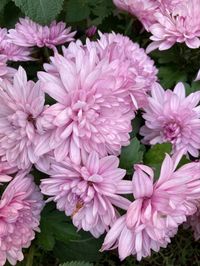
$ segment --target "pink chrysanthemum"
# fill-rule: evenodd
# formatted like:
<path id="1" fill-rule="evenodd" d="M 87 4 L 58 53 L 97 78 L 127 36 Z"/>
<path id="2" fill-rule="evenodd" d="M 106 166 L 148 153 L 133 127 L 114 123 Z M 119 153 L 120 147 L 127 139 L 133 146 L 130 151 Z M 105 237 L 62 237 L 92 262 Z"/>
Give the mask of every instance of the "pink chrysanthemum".
<path id="1" fill-rule="evenodd" d="M 28 48 L 21 47 L 10 42 L 10 40 L 8 37 L 7 29 L 3 28 L 0 28 L 0 53 L 6 57 L 6 60 L 17 61 L 27 61 L 32 60 L 32 57 L 30 55 L 31 50 Z"/>
<path id="2" fill-rule="evenodd" d="M 32 21 L 28 18 L 22 19 L 24 18 L 20 18 L 20 22 L 16 24 L 15 29 L 13 29 L 9 30 L 9 37 L 12 41 L 14 43 L 17 45 L 24 47 L 30 47 L 34 46 L 43 47 L 45 46 L 53 49 L 57 45 L 63 44 L 71 41 L 75 39 L 73 38 L 76 32 L 69 32 L 71 31 L 71 27 L 66 28 L 66 24 L 62 22 L 55 23 L 57 22 L 55 21 L 52 22 L 49 27 L 47 26 L 42 26 Z"/>
<path id="3" fill-rule="evenodd" d="M 23 261 L 23 256 L 22 249 L 30 246 L 31 242 L 35 237 L 35 231 L 39 231 L 39 225 L 40 215 L 43 205 L 42 195 L 39 191 L 38 187 L 34 184 L 32 175 L 30 175 L 23 177 L 22 173 L 16 177 L 8 186 L 4 192 L 0 200 L 0 266 L 3 266 L 6 262 L 7 259 L 11 265 L 15 265 L 19 261 Z"/>
<path id="4" fill-rule="evenodd" d="M 200 92 L 193 93 L 186 97 L 185 94 L 185 89 L 183 83 L 178 83 L 174 89 L 174 91 L 168 90 L 164 91 L 162 87 L 157 84 L 152 90 L 152 97 L 148 97 L 149 104 L 145 109 L 144 107 L 145 112 L 143 116 L 145 120 L 145 126 L 141 127 L 140 134 L 144 137 L 143 142 L 149 144 L 153 145 L 157 143 L 170 142 L 173 144 L 174 151 L 184 148 L 186 152 L 190 153 L 192 156 L 197 157 L 199 153 L 200 145 L 200 110 L 199 106 L 197 106 L 200 100 Z"/>
<path id="5" fill-rule="evenodd" d="M 196 201 L 200 196 L 200 178 L 199 174 L 200 168 L 200 163 L 190 163 L 175 171 L 175 169 L 180 160 L 180 156 L 171 159 L 167 154 L 162 166 L 160 176 L 158 180 L 153 185 L 153 172 L 151 168 L 143 165 L 136 165 L 133 180 L 133 193 L 135 200 L 129 207 L 126 214 L 118 219 L 111 228 L 106 237 L 102 249 L 107 250 L 113 247 L 118 247 L 119 256 L 121 260 L 125 259 L 128 255 L 137 255 L 138 260 L 151 254 L 151 250 L 158 251 L 162 247 L 166 247 L 170 241 L 170 237 L 174 236 L 179 225 L 186 221 L 186 217 L 195 213 L 197 209 L 196 206 Z"/>
<path id="6" fill-rule="evenodd" d="M 21 66 L 15 75 L 12 82 L 6 81 L 1 82 L 0 97 L 0 107 L 1 105 L 0 114 L 0 154 L 2 161 L 6 161 L 12 166 L 16 166 L 20 169 L 24 169 L 29 167 L 34 162 L 38 159 L 34 152 L 34 149 L 37 136 L 37 120 L 44 108 L 44 94 L 40 88 L 40 84 L 32 81 L 27 81 L 27 77 L 25 72 Z"/>
<path id="7" fill-rule="evenodd" d="M 100 34 L 100 39 L 98 40 L 97 47 L 99 50 L 101 58 L 108 58 L 110 62 L 120 59 L 122 62 L 128 66 L 126 71 L 121 71 L 121 78 L 123 78 L 125 82 L 123 89 L 126 93 L 128 91 L 132 100 L 133 104 L 133 109 L 136 110 L 145 106 L 147 102 L 147 93 L 150 92 L 157 79 L 156 74 L 157 74 L 157 70 L 154 64 L 153 60 L 150 59 L 142 48 L 140 48 L 138 44 L 132 42 L 129 38 L 122 35 L 113 33 L 111 34 Z"/>
<path id="8" fill-rule="evenodd" d="M 134 116 L 134 111 L 131 105 L 131 100 L 128 90 L 124 89 L 127 83 L 125 74 L 128 70 L 129 64 L 119 58 L 110 62 L 108 57 L 101 58 L 96 44 L 88 40 L 86 46 L 83 46 L 81 42 L 71 43 L 68 48 L 64 50 L 64 56 L 57 54 L 51 58 L 51 63 L 44 66 L 47 73 L 43 72 L 39 72 L 39 78 L 42 83 L 42 89 L 58 102 L 45 110 L 40 121 L 41 127 L 46 133 L 41 137 L 37 147 L 36 152 L 39 156 L 53 150 L 57 161 L 62 161 L 68 154 L 72 161 L 79 164 L 81 160 L 81 153 L 96 151 L 102 156 L 109 154 L 118 155 L 122 146 L 129 144 L 131 125 L 131 120 Z"/>
<path id="9" fill-rule="evenodd" d="M 60 163 L 55 162 L 51 164 L 51 174 L 50 178 L 42 180 L 41 187 L 42 193 L 51 197 L 50 199 L 54 200 L 57 204 L 58 209 L 65 212 L 67 216 L 72 216 L 74 225 L 79 229 L 83 228 L 86 231 L 90 231 L 95 237 L 99 237 L 116 219 L 116 211 L 112 204 L 120 207 L 126 209 L 130 202 L 117 193 L 123 193 L 124 187 L 129 186 L 129 181 L 123 181 L 122 179 L 125 175 L 126 171 L 122 169 L 118 168 L 119 162 L 118 158 L 114 156 L 108 156 L 100 159 L 96 152 L 92 152 L 80 165 L 75 165 L 68 157 L 64 162 Z"/>
<path id="10" fill-rule="evenodd" d="M 154 14 L 156 21 L 153 25 L 149 27 L 149 31 L 153 34 L 150 39 L 154 41 L 147 47 L 147 53 L 157 48 L 160 50 L 164 50 L 168 49 L 173 46 L 176 42 L 181 43 L 185 43 L 190 48 L 200 48 L 200 19 L 199 15 L 200 9 L 200 0 L 186 0 L 184 1 L 180 1 L 171 8 L 163 8 Z"/>

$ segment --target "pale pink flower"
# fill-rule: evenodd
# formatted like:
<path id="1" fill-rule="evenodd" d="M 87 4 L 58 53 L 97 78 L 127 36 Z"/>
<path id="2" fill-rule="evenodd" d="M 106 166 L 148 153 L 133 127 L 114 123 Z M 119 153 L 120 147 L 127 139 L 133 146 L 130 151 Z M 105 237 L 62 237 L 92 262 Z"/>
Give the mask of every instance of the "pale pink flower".
<path id="1" fill-rule="evenodd" d="M 2 161 L 6 161 L 13 167 L 18 167 L 19 169 L 23 169 L 27 168 L 38 159 L 34 152 L 35 144 L 37 137 L 37 120 L 44 108 L 44 94 L 40 88 L 40 84 L 32 81 L 27 81 L 27 77 L 25 72 L 21 66 L 15 75 L 12 82 L 5 80 L 0 83 L 0 131 L 0 154 Z"/>
<path id="2" fill-rule="evenodd" d="M 100 159 L 96 152 L 93 152 L 82 161 L 80 165 L 76 165 L 68 158 L 64 161 L 62 163 L 52 162 L 51 167 L 51 178 L 43 179 L 40 187 L 43 194 L 50 196 L 50 200 L 57 202 L 57 208 L 61 211 L 65 211 L 66 216 L 72 216 L 73 223 L 78 229 L 82 229 L 86 231 L 90 231 L 95 237 L 99 237 L 116 219 L 116 210 L 113 205 L 126 209 L 130 203 L 130 201 L 117 194 L 122 193 L 126 187 L 131 187 L 130 181 L 124 181 L 122 180 L 125 175 L 126 171 L 122 169 L 118 168 L 119 160 L 116 156 L 107 156 Z"/>
<path id="3" fill-rule="evenodd" d="M 168 142 L 172 143 L 174 151 L 184 148 L 186 153 L 190 153 L 192 156 L 197 157 L 199 153 L 200 145 L 200 107 L 197 106 L 200 100 L 200 92 L 191 93 L 189 96 L 185 97 L 185 89 L 183 83 L 178 83 L 174 89 L 174 91 L 169 90 L 165 91 L 163 89 L 158 83 L 151 91 L 152 95 L 148 100 L 149 103 L 148 106 L 144 108 L 145 112 L 142 117 L 146 120 L 145 125 L 141 128 L 140 133 L 144 137 L 143 142 L 149 144 L 153 145 L 157 143 L 161 143 Z"/>
<path id="4" fill-rule="evenodd" d="M 142 48 L 140 48 L 138 44 L 132 42 L 129 38 L 122 35 L 113 33 L 109 34 L 103 34 L 99 33 L 101 38 L 98 40 L 97 47 L 99 50 L 101 58 L 108 58 L 110 62 L 120 59 L 122 66 L 120 77 L 125 80 L 123 88 L 125 93 L 128 91 L 130 95 L 133 105 L 132 109 L 136 110 L 145 106 L 147 102 L 147 93 L 150 92 L 157 79 L 156 75 L 158 71 L 154 65 L 154 61 L 150 59 Z M 124 64 L 126 64 L 127 69 L 128 70 L 124 71 Z"/>
<path id="5" fill-rule="evenodd" d="M 7 61 L 9 60 L 12 61 L 27 61 L 32 60 L 32 57 L 30 55 L 31 51 L 29 48 L 21 47 L 10 42 L 10 40 L 8 36 L 7 29 L 3 28 L 0 28 L 0 53 L 5 56 Z"/>
<path id="6" fill-rule="evenodd" d="M 69 47 L 63 50 L 64 56 L 57 54 L 51 58 L 51 64 L 44 64 L 45 72 L 39 72 L 38 76 L 42 84 L 41 88 L 58 102 L 45 110 L 40 120 L 41 129 L 41 133 L 46 132 L 40 139 L 36 149 L 36 154 L 39 156 L 53 150 L 57 161 L 62 161 L 68 154 L 72 161 L 79 164 L 81 160 L 81 154 L 96 151 L 102 156 L 109 154 L 119 155 L 121 146 L 129 145 L 129 133 L 131 130 L 131 119 L 135 116 L 134 111 L 131 105 L 131 100 L 129 95 L 129 91 L 124 89 L 127 82 L 123 77 L 122 70 L 125 74 L 129 65 L 119 58 L 110 62 L 107 57 L 101 59 L 96 45 L 88 40 L 86 47 L 79 41 L 75 43 L 70 43 Z"/>
<path id="7" fill-rule="evenodd" d="M 149 30 L 153 35 L 149 38 L 154 41 L 147 47 L 147 52 L 150 52 L 158 47 L 160 51 L 161 50 L 165 50 L 171 48 L 176 42 L 180 43 L 184 43 L 190 48 L 200 48 L 200 19 L 199 15 L 200 9 L 200 0 L 183 0 L 185 1 L 180 1 L 171 8 L 163 8 L 154 14 L 156 21 L 153 25 L 149 27 Z"/>
<path id="8" fill-rule="evenodd" d="M 197 209 L 197 204 L 196 200 L 200 197 L 200 178 L 199 174 L 200 168 L 200 163 L 191 163 L 187 164 L 175 171 L 175 169 L 181 158 L 180 153 L 172 158 L 170 158 L 167 154 L 162 165 L 159 179 L 153 185 L 153 172 L 151 168 L 143 165 L 136 165 L 133 177 L 133 193 L 135 200 L 129 207 L 126 214 L 118 219 L 111 228 L 106 237 L 103 245 L 102 250 L 107 250 L 112 248 L 118 247 L 119 256 L 121 260 L 125 259 L 128 255 L 137 255 L 137 260 L 141 260 L 142 257 L 150 256 L 152 250 L 159 251 L 160 247 L 166 247 L 170 241 L 170 237 L 173 237 L 177 231 L 179 225 L 186 221 L 186 217 L 195 213 Z"/>
<path id="9" fill-rule="evenodd" d="M 6 262 L 7 259 L 11 265 L 15 265 L 18 261 L 22 261 L 24 257 L 21 249 L 30 247 L 31 242 L 35 237 L 35 231 L 39 231 L 39 227 L 40 213 L 44 204 L 42 199 L 42 195 L 39 191 L 39 188 L 34 184 L 33 180 L 33 176 L 29 175 L 24 177 L 24 174 L 19 174 L 21 175 L 16 176 L 14 180 L 10 182 L 8 186 L 4 192 L 0 200 L 0 266 L 3 266 Z"/>
<path id="10" fill-rule="evenodd" d="M 20 22 L 16 24 L 15 29 L 10 29 L 9 32 L 9 37 L 12 41 L 14 43 L 17 45 L 24 47 L 30 47 L 34 46 L 43 47 L 45 46 L 54 49 L 56 45 L 64 44 L 65 43 L 74 40 L 74 36 L 76 32 L 71 32 L 71 27 L 66 28 L 66 24 L 64 22 L 60 22 L 56 23 L 56 21 L 54 21 L 49 25 L 51 26 L 44 26 L 40 25 L 35 22 L 32 21 L 28 18 L 22 19 L 24 18 L 20 18 L 19 20 Z"/>

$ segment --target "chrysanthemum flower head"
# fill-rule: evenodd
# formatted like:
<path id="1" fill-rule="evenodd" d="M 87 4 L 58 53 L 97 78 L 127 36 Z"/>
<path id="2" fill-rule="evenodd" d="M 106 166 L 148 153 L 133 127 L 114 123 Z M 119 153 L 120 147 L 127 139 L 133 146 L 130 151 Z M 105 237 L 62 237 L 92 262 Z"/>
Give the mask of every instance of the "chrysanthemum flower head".
<path id="1" fill-rule="evenodd" d="M 167 155 L 162 165 L 159 179 L 153 184 L 153 172 L 151 168 L 143 165 L 136 165 L 133 177 L 133 193 L 135 200 L 130 205 L 127 211 L 127 213 L 118 219 L 111 228 L 106 237 L 103 246 L 103 250 L 111 249 L 113 247 L 118 247 L 119 256 L 121 260 L 132 254 L 137 256 L 137 260 L 150 255 L 152 250 L 159 251 L 160 247 L 166 247 L 170 241 L 170 237 L 174 236 L 179 225 L 186 221 L 186 217 L 195 213 L 197 209 L 196 207 L 197 203 L 196 201 L 200 195 L 200 191 L 199 187 L 200 183 L 200 178 L 199 173 L 200 167 L 200 163 L 190 163 L 175 171 L 175 169 L 181 157 L 179 154 L 172 158 Z"/>
<path id="2" fill-rule="evenodd" d="M 34 184 L 33 179 L 31 175 L 24 176 L 24 174 L 19 174 L 14 180 L 10 182 L 8 186 L 4 192 L 0 200 L 0 265 L 3 266 L 6 262 L 7 259 L 11 265 L 15 265 L 18 261 L 22 261 L 24 257 L 21 249 L 30 247 L 31 242 L 35 237 L 35 231 L 39 231 L 39 227 L 40 213 L 44 204 L 42 199 L 42 195 L 39 191 L 39 188 Z"/>
<path id="3" fill-rule="evenodd" d="M 184 43 L 190 48 L 200 48 L 200 19 L 199 15 L 200 7 L 200 0 L 191 0 L 179 1 L 177 0 L 177 3 L 166 8 L 165 6 L 155 13 L 154 17 L 156 18 L 156 22 L 148 28 L 152 35 L 150 39 L 154 41 L 147 47 L 147 53 L 157 48 L 160 50 L 164 50 L 168 49 L 173 46 L 176 42 L 180 43 Z"/>
<path id="4" fill-rule="evenodd" d="M 129 38 L 122 35 L 113 33 L 109 34 L 103 34 L 99 33 L 101 38 L 98 40 L 97 47 L 99 50 L 101 58 L 108 58 L 110 62 L 121 59 L 119 61 L 123 62 L 120 78 L 125 80 L 124 85 L 122 89 L 126 94 L 128 91 L 133 104 L 133 109 L 136 110 L 139 108 L 143 108 L 146 104 L 147 93 L 150 92 L 157 79 L 156 74 L 157 74 L 157 70 L 154 64 L 153 60 L 150 59 L 142 48 L 140 48 L 138 44 L 132 42 Z M 127 69 L 125 72 L 124 69 L 123 64 L 127 64 Z"/>
<path id="5" fill-rule="evenodd" d="M 200 100 L 200 92 L 191 93 L 190 95 L 186 97 L 184 85 L 182 83 L 178 83 L 174 89 L 174 91 L 168 90 L 164 92 L 163 88 L 158 84 L 151 90 L 152 96 L 148 98 L 149 105 L 145 108 L 144 107 L 145 113 L 142 115 L 145 120 L 145 126 L 141 127 L 140 134 L 144 137 L 143 141 L 145 143 L 153 145 L 157 143 L 169 142 L 173 144 L 174 151 L 184 148 L 186 152 L 190 153 L 192 156 L 197 157 L 199 153 L 200 145 L 200 109 L 198 105 Z"/>
<path id="6" fill-rule="evenodd" d="M 0 112 L 0 154 L 2 161 L 6 161 L 13 167 L 18 167 L 19 169 L 23 169 L 27 168 L 38 159 L 34 152 L 34 149 L 37 136 L 37 120 L 44 108 L 44 94 L 40 88 L 40 84 L 32 81 L 27 81 L 27 77 L 25 72 L 21 66 L 14 76 L 13 81 L 9 81 L 5 80 L 0 83 L 0 103 L 1 107 Z"/>
<path id="7" fill-rule="evenodd" d="M 93 152 L 82 161 L 80 165 L 74 164 L 68 157 L 63 163 L 52 162 L 50 178 L 42 180 L 40 188 L 43 194 L 50 196 L 50 199 L 54 200 L 57 204 L 57 208 L 62 211 L 65 211 L 66 216 L 72 216 L 73 224 L 79 229 L 83 229 L 86 231 L 90 231 L 95 237 L 99 237 L 116 219 L 116 211 L 113 204 L 126 209 L 130 202 L 118 194 L 123 192 L 123 187 L 127 187 L 127 181 L 122 180 L 126 172 L 122 169 L 118 168 L 119 162 L 118 158 L 114 156 L 107 156 L 99 159 L 99 155 L 96 152 Z"/>
<path id="8" fill-rule="evenodd" d="M 24 18 L 20 18 L 20 22 L 16 24 L 15 29 L 10 29 L 9 32 L 9 37 L 12 41 L 15 44 L 24 47 L 30 47 L 34 46 L 43 47 L 45 46 L 51 48 L 55 48 L 56 45 L 64 44 L 64 43 L 72 41 L 75 34 L 75 32 L 71 32 L 71 28 L 70 27 L 66 28 L 66 24 L 64 22 L 60 22 L 56 23 L 56 21 L 54 21 L 49 25 L 51 26 L 44 26 L 40 25 L 37 23 L 32 21 L 28 18 L 22 19 Z"/>
<path id="9" fill-rule="evenodd" d="M 110 62 L 107 57 L 101 59 L 98 50 L 95 45 L 88 40 L 87 46 L 83 46 L 80 42 L 70 44 L 68 48 L 64 50 L 64 56 L 57 54 L 51 58 L 51 64 L 46 64 L 45 67 L 46 72 L 39 72 L 39 78 L 42 83 L 42 89 L 58 102 L 45 110 L 41 119 L 41 127 L 46 133 L 41 138 L 36 150 L 37 155 L 41 155 L 51 150 L 54 150 L 56 160 L 61 161 L 69 154 L 70 158 L 79 165 L 81 158 L 81 153 L 89 153 L 94 150 L 102 156 L 109 154 L 119 154 L 122 145 L 129 145 L 129 133 L 131 130 L 131 120 L 134 116 L 134 111 L 131 107 L 128 90 L 124 92 L 124 80 L 121 76 L 121 68 L 123 63 L 120 59 Z M 124 71 L 127 70 L 128 65 L 124 63 Z"/>

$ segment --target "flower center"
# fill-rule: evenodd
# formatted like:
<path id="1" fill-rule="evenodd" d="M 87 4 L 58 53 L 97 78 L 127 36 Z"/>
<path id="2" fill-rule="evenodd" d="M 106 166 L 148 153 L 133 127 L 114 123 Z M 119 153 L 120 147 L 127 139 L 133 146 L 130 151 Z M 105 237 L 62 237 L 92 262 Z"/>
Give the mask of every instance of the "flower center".
<path id="1" fill-rule="evenodd" d="M 27 121 L 30 122 L 34 123 L 34 119 L 32 115 L 30 113 L 27 118 Z"/>
<path id="2" fill-rule="evenodd" d="M 176 142 L 176 140 L 180 137 L 181 133 L 181 128 L 179 124 L 177 122 L 173 121 L 174 122 L 170 122 L 164 125 L 163 135 L 164 135 L 165 140 L 172 142 L 172 143 Z"/>

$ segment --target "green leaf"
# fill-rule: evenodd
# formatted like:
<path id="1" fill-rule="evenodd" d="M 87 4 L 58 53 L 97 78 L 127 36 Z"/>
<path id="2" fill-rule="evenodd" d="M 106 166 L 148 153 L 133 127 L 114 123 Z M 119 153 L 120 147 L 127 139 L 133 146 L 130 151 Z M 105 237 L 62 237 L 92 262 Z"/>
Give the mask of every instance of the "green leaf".
<path id="1" fill-rule="evenodd" d="M 181 159 L 177 167 L 178 168 L 179 168 L 184 165 L 191 162 L 188 158 L 184 155 Z"/>
<path id="2" fill-rule="evenodd" d="M 46 228 L 47 229 L 43 228 L 41 233 L 38 236 L 38 242 L 39 244 L 44 250 L 49 251 L 53 250 L 55 243 L 55 239 L 53 234 L 47 231 L 48 227 Z"/>
<path id="3" fill-rule="evenodd" d="M 191 86 L 187 85 L 189 86 L 186 86 L 186 94 L 188 95 L 195 92 L 200 90 L 200 81 L 194 81 L 196 82 L 192 82 Z"/>
<path id="4" fill-rule="evenodd" d="M 6 5 L 10 0 L 1 0 L 0 3 L 0 12 L 3 10 Z"/>
<path id="5" fill-rule="evenodd" d="M 132 121 L 132 129 L 133 129 L 131 133 L 130 134 L 131 138 L 136 137 L 137 133 L 138 134 L 141 127 L 143 123 L 143 119 L 140 113 L 138 111 L 138 113 L 134 119 Z"/>
<path id="6" fill-rule="evenodd" d="M 90 24 L 97 25 L 101 24 L 104 19 L 109 16 L 112 12 L 114 7 L 112 1 L 110 0 L 98 0 L 96 1 L 90 0 L 91 7 L 92 7 L 91 11 L 92 13 L 96 18 L 92 20 Z"/>
<path id="7" fill-rule="evenodd" d="M 164 158 L 166 153 L 170 153 L 172 148 L 171 144 L 169 143 L 164 143 L 162 144 L 157 144 L 152 147 L 146 152 L 144 156 L 144 160 L 145 164 L 149 164 L 148 165 L 160 163 L 162 162 Z"/>
<path id="8" fill-rule="evenodd" d="M 71 262 L 67 262 L 61 265 L 61 264 L 58 266 L 93 266 L 93 264 L 87 262 L 81 261 L 73 261 Z"/>
<path id="9" fill-rule="evenodd" d="M 85 19 L 89 16 L 90 12 L 90 8 L 89 8 L 87 0 L 70 0 L 67 2 L 66 9 L 66 21 L 69 22 L 77 22 Z"/>
<path id="10" fill-rule="evenodd" d="M 173 87 L 174 87 L 174 85 L 180 81 L 185 82 L 186 82 L 187 78 L 187 75 L 183 71 L 176 67 L 174 67 L 170 65 L 171 66 L 166 66 L 160 67 L 158 75 L 161 84 L 164 88 L 169 89 Z"/>
<path id="11" fill-rule="evenodd" d="M 71 223 L 71 221 L 67 218 L 63 212 L 60 212 L 56 210 L 53 204 L 47 204 L 42 213 L 41 221 L 40 226 L 41 232 L 38 236 L 37 240 L 38 240 L 39 247 L 40 246 L 45 250 L 49 251 L 53 249 L 55 244 L 56 239 L 57 240 L 61 241 L 64 243 L 68 243 L 70 240 L 75 239 L 79 239 L 79 236 L 75 228 Z"/>
<path id="12" fill-rule="evenodd" d="M 9 28 L 14 28 L 16 23 L 18 22 L 19 17 L 23 16 L 23 14 L 22 14 L 20 9 L 11 1 L 9 1 L 7 5 L 4 8 L 4 19 L 3 17 L 4 23 L 4 27 Z"/>
<path id="13" fill-rule="evenodd" d="M 91 0 L 68 0 L 67 4 L 66 5 L 66 21 L 70 23 L 78 22 L 83 20 L 87 20 L 88 26 L 91 25 L 97 25 L 101 24 L 103 20 L 111 14 L 113 10 L 113 5 L 112 0 L 95 0 L 97 1 Z"/>
<path id="14" fill-rule="evenodd" d="M 100 259 L 102 255 L 103 254 L 98 251 L 101 247 L 103 240 L 103 238 L 95 239 L 90 233 L 82 231 L 77 232 L 80 238 L 76 240 L 70 240 L 68 243 L 56 242 L 56 244 L 53 251 L 54 252 L 54 256 L 58 258 L 61 263 L 74 260 L 74 258 L 79 261 L 83 261 L 87 259 L 87 261 L 91 262 L 95 261 L 96 262 Z"/>
<path id="15" fill-rule="evenodd" d="M 55 19 L 57 15 L 61 12 L 64 0 L 12 0 L 15 2 L 16 6 L 18 6 L 26 16 L 30 17 L 33 20 L 41 24 L 48 24 L 53 20 Z"/>
<path id="16" fill-rule="evenodd" d="M 164 143 L 162 144 L 157 144 L 155 145 L 146 152 L 144 156 L 144 163 L 149 166 L 153 168 L 154 168 L 155 172 L 155 178 L 157 178 L 159 177 L 161 165 L 165 157 L 165 154 L 168 153 L 168 154 L 171 152 L 172 146 L 170 143 Z"/>
<path id="17" fill-rule="evenodd" d="M 133 165 L 134 164 L 142 161 L 144 149 L 144 146 L 140 145 L 140 143 L 136 137 L 132 139 L 128 147 L 123 147 L 122 150 L 120 157 L 120 167 L 127 170 L 127 173 L 130 174 L 132 173 Z"/>
<path id="18" fill-rule="evenodd" d="M 154 59 L 157 59 L 158 63 L 162 65 L 163 64 L 175 63 L 176 65 L 177 61 L 177 57 L 178 55 L 179 59 L 183 59 L 181 58 L 180 57 L 180 52 L 178 48 L 179 47 L 173 46 L 171 49 L 162 51 L 158 50 L 154 50 L 151 54 Z"/>

